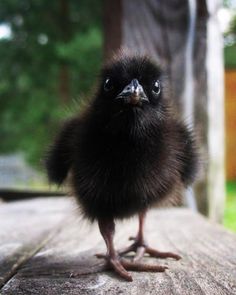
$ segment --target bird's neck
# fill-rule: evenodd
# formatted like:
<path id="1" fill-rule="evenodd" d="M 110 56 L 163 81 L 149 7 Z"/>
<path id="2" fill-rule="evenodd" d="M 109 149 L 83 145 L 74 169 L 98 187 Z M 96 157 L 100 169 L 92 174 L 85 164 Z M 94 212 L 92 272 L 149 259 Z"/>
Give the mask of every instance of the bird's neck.
<path id="1" fill-rule="evenodd" d="M 139 139 L 152 136 L 152 134 L 156 134 L 163 124 L 163 121 L 160 117 L 158 113 L 155 109 L 145 110 L 137 108 L 131 108 L 127 109 L 121 109 L 115 112 L 111 113 L 99 114 L 95 120 L 93 124 L 95 128 L 108 135 L 113 136 L 117 136 L 124 139 L 127 138 Z"/>

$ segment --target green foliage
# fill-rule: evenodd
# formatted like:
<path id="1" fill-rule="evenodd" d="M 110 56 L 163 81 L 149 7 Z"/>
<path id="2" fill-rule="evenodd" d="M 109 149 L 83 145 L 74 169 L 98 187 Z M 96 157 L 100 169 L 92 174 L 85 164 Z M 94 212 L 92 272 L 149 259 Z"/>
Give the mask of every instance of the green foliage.
<path id="1" fill-rule="evenodd" d="M 0 39 L 0 135 L 1 141 L 0 152 L 10 152 L 18 150 L 25 152 L 26 158 L 32 163 L 39 166 L 39 161 L 59 122 L 66 112 L 65 110 L 73 107 L 72 101 L 89 94 L 94 84 L 101 61 L 102 36 L 101 31 L 101 0 L 60 0 L 56 1 L 36 0 L 9 0 L 0 2 L 0 23 L 9 25 L 12 33 L 9 39 Z M 63 85 L 69 100 L 65 102 L 63 90 Z M 60 77 L 63 72 L 68 76 L 67 80 Z"/>
<path id="2" fill-rule="evenodd" d="M 236 68 L 236 44 L 232 44 L 234 45 L 227 46 L 224 48 L 224 52 L 225 66 L 227 68 Z"/>
<path id="3" fill-rule="evenodd" d="M 236 66 L 236 16 L 235 14 L 230 23 L 230 25 L 228 31 L 224 34 L 225 42 L 224 54 L 225 62 L 225 67 L 228 68 L 235 68 Z M 232 5 L 232 4 L 233 3 L 229 4 Z"/>
<path id="4" fill-rule="evenodd" d="M 236 232 L 236 182 L 228 182 L 227 185 L 227 196 L 225 214 L 224 221 L 224 225 L 228 228 Z"/>
<path id="5" fill-rule="evenodd" d="M 223 0 L 223 5 L 228 8 L 232 8 L 233 5 L 233 1 L 235 0 Z"/>
<path id="6" fill-rule="evenodd" d="M 235 38 L 236 34 L 236 16 L 235 14 L 230 23 L 230 25 L 229 32 L 227 33 L 233 34 Z"/>

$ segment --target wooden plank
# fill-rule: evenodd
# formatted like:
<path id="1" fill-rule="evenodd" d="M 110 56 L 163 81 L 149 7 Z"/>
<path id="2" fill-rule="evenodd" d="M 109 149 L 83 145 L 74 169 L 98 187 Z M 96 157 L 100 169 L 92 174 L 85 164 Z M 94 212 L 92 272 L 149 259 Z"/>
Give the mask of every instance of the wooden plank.
<path id="1" fill-rule="evenodd" d="M 223 228 L 207 221 L 205 218 L 186 209 L 163 209 L 159 210 L 152 210 L 148 215 L 146 227 L 146 235 L 151 245 L 162 250 L 173 250 L 184 257 L 179 261 L 144 258 L 144 260 L 153 263 L 157 262 L 163 265 L 168 265 L 169 269 L 164 273 L 144 273 L 132 272 L 133 282 L 124 281 L 111 271 L 103 271 L 103 261 L 96 258 L 94 254 L 105 250 L 104 243 L 100 235 L 96 224 L 90 225 L 78 218 L 79 214 L 73 213 L 74 217 L 63 227 L 61 231 L 24 265 L 20 267 L 17 273 L 1 290 L 1 295 L 16 294 L 56 294 L 158 294 L 224 294 L 236 294 L 236 255 L 235 251 L 236 245 L 236 236 Z M 134 218 L 117 224 L 117 230 L 115 238 L 115 244 L 117 248 L 127 245 L 127 238 L 137 231 L 137 220 Z M 70 277 L 77 272 L 77 277 Z"/>
<path id="2" fill-rule="evenodd" d="M 60 198 L 49 198 L 47 199 L 37 199 L 28 201 L 20 201 L 9 204 L 1 204 L 0 209 L 0 287 L 2 287 L 17 270 L 20 266 L 44 246 L 54 235 L 58 231 L 58 227 L 68 214 L 68 210 L 71 205 L 69 200 L 66 202 Z"/>

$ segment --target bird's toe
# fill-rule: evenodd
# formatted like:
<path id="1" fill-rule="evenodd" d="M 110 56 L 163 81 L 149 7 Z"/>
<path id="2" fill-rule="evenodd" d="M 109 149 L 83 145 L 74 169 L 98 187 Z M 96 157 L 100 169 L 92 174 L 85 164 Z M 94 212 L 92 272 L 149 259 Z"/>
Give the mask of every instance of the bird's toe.
<path id="1" fill-rule="evenodd" d="M 133 281 L 132 276 L 127 271 L 124 266 L 118 258 L 114 258 L 116 259 L 110 259 L 109 262 L 113 269 L 122 277 L 126 280 L 129 281 Z"/>
<path id="2" fill-rule="evenodd" d="M 181 256 L 177 254 L 170 252 L 162 252 L 157 250 L 150 247 L 146 247 L 146 253 L 147 253 L 152 257 L 160 258 L 163 259 L 168 258 L 172 258 L 176 260 L 180 260 L 181 258 Z"/>
<path id="3" fill-rule="evenodd" d="M 136 254 L 133 259 L 133 262 L 136 262 L 140 260 L 144 255 L 146 251 L 145 247 L 143 246 L 141 246 L 137 248 Z"/>
<path id="4" fill-rule="evenodd" d="M 123 266 L 126 270 L 146 272 L 164 272 L 164 271 L 169 268 L 166 266 L 148 264 L 144 263 L 140 263 L 136 261 L 129 261 L 125 259 L 122 259 L 121 262 Z"/>

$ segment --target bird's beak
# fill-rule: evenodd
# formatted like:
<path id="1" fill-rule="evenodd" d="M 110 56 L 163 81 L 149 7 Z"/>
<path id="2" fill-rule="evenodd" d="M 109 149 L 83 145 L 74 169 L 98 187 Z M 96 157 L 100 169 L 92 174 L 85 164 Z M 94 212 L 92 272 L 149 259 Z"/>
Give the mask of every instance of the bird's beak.
<path id="1" fill-rule="evenodd" d="M 142 86 L 140 85 L 138 80 L 137 79 L 133 79 L 131 82 L 131 83 L 124 87 L 124 89 L 118 94 L 116 98 L 118 99 L 122 99 L 124 102 L 129 104 L 136 105 L 140 104 L 145 101 L 147 102 L 149 101 L 144 91 Z"/>

